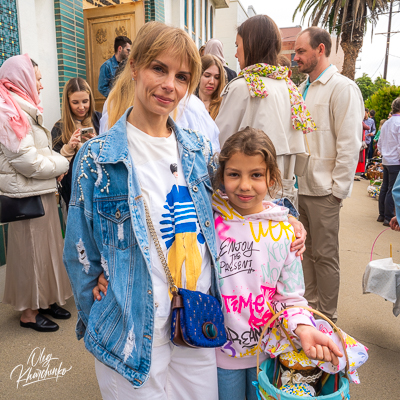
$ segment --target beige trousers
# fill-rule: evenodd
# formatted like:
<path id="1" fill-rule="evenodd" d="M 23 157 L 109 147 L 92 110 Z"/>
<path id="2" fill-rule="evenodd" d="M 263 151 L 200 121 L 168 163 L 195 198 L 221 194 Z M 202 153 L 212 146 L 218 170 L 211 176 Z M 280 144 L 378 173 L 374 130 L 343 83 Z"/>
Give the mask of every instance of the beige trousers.
<path id="1" fill-rule="evenodd" d="M 300 220 L 303 224 L 307 232 L 306 246 L 306 250 L 304 254 L 303 266 L 305 285 L 305 295 L 310 307 L 316 309 L 335 322 L 337 318 L 337 309 L 340 281 L 339 254 L 339 214 L 342 204 L 337 201 L 332 194 L 327 196 L 311 196 L 299 195 L 299 206 Z"/>

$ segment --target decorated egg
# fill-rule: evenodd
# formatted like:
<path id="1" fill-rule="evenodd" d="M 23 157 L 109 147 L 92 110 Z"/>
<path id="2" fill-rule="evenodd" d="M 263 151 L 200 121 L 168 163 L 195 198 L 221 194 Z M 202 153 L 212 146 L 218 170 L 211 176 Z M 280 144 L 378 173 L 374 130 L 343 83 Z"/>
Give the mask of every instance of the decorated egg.
<path id="1" fill-rule="evenodd" d="M 292 384 L 288 383 L 280 388 L 282 392 L 301 397 L 311 397 L 315 396 L 315 390 L 308 384 L 304 383 L 300 383 Z"/>

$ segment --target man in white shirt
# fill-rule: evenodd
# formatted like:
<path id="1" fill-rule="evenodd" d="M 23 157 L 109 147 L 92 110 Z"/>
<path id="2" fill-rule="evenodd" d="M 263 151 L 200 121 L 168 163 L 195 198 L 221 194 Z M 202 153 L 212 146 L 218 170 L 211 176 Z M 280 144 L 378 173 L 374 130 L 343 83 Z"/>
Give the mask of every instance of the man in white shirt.
<path id="1" fill-rule="evenodd" d="M 383 226 L 389 226 L 390 221 L 394 215 L 394 209 L 395 207 L 392 195 L 392 189 L 400 170 L 400 98 L 396 98 L 392 104 L 392 117 L 384 123 L 381 129 L 381 134 L 378 141 L 378 149 L 382 156 L 383 171 L 383 180 L 379 197 L 379 213 L 378 222 L 383 222 Z"/>
<path id="2" fill-rule="evenodd" d="M 311 27 L 301 32 L 296 41 L 294 61 L 298 63 L 299 71 L 310 75 L 300 88 L 307 106 L 316 123 L 317 130 L 307 135 L 310 152 L 310 160 L 306 174 L 298 179 L 300 220 L 308 231 L 303 266 L 306 287 L 305 296 L 311 307 L 315 308 L 334 321 L 337 319 L 337 307 L 340 281 L 339 258 L 339 214 L 343 199 L 350 196 L 362 141 L 362 122 L 364 115 L 363 101 L 359 88 L 354 82 L 340 74 L 335 66 L 330 64 L 329 59 L 332 44 L 330 34 L 321 28 Z"/>

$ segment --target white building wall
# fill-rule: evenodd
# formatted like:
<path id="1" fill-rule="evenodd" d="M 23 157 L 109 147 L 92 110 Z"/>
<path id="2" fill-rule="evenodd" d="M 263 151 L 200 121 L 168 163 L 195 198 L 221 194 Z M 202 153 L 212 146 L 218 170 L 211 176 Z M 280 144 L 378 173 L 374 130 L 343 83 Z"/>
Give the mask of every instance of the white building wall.
<path id="1" fill-rule="evenodd" d="M 51 130 L 55 122 L 60 119 L 60 106 L 59 93 L 58 70 L 56 38 L 55 25 L 54 2 L 47 0 L 17 0 L 17 6 L 19 25 L 20 46 L 21 54 L 28 53 L 30 57 L 36 61 L 42 74 L 42 81 L 44 89 L 41 94 L 42 103 L 41 104 L 44 110 L 44 122 L 46 127 Z"/>
<path id="2" fill-rule="evenodd" d="M 195 12 L 196 16 L 195 21 L 195 35 L 194 40 L 198 48 L 208 40 L 211 38 L 210 15 L 210 9 L 213 9 L 214 38 L 215 36 L 216 21 L 215 4 L 212 0 L 196 0 L 195 5 L 196 9 Z M 169 25 L 185 29 L 185 0 L 165 0 L 164 4 L 165 14 L 165 23 Z M 188 0 L 188 34 L 192 37 L 193 28 L 192 21 L 192 0 Z M 207 14 L 207 28 L 206 25 L 206 12 Z M 199 9 L 201 9 L 201 14 L 199 13 Z M 201 41 L 199 40 L 201 32 Z M 206 8 L 206 3 L 207 5 L 207 11 Z"/>
<path id="3" fill-rule="evenodd" d="M 247 12 L 239 0 L 231 0 L 229 8 L 219 9 L 216 10 L 215 27 L 215 32 L 214 37 L 220 40 L 223 44 L 225 60 L 230 68 L 238 72 L 240 71 L 239 63 L 235 57 L 236 51 L 236 47 L 235 43 L 236 41 L 237 27 L 241 25 L 246 20 L 249 18 Z"/>

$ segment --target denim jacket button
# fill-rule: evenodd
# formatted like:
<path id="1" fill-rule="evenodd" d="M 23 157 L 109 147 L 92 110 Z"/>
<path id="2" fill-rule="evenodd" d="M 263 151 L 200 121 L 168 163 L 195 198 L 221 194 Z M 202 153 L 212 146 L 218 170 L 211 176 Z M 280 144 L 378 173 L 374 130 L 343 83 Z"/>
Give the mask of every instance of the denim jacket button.
<path id="1" fill-rule="evenodd" d="M 192 188 L 194 192 L 198 192 L 198 187 L 197 186 L 193 186 L 193 188 Z"/>
<path id="2" fill-rule="evenodd" d="M 149 290 L 147 292 L 149 295 L 153 293 L 151 292 L 153 291 Z"/>
<path id="3" fill-rule="evenodd" d="M 115 216 L 118 220 L 121 216 L 121 214 L 119 210 L 117 208 L 116 214 L 115 212 Z"/>
<path id="4" fill-rule="evenodd" d="M 211 225 L 210 221 L 208 219 L 205 223 L 206 228 L 207 227 L 210 227 Z"/>

